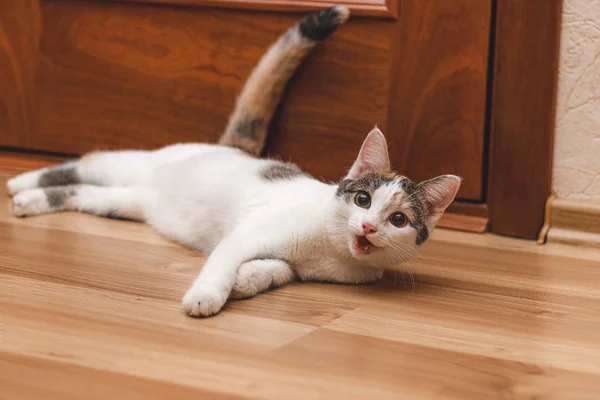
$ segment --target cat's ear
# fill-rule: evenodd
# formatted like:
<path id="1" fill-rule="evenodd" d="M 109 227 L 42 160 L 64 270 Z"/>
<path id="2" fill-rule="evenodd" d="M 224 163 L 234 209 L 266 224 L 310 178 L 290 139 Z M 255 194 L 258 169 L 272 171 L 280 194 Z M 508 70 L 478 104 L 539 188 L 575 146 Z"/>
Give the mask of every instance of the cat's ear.
<path id="1" fill-rule="evenodd" d="M 426 224 L 431 230 L 443 214 L 446 209 L 453 201 L 459 189 L 461 182 L 461 178 L 454 175 L 443 175 L 418 184 L 417 189 L 419 191 L 421 198 L 425 200 L 425 204 L 427 208 L 427 213 Z"/>
<path id="2" fill-rule="evenodd" d="M 357 158 L 346 177 L 348 179 L 355 179 L 368 172 L 377 172 L 386 173 L 391 171 L 387 145 L 387 141 L 382 133 L 376 126 L 367 136 L 363 143 Z"/>

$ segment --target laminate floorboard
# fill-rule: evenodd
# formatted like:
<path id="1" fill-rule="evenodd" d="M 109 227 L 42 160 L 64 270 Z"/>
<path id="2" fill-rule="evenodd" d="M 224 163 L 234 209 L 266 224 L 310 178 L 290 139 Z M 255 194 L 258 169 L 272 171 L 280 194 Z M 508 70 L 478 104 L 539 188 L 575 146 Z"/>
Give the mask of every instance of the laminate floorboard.
<path id="1" fill-rule="evenodd" d="M 167 241 L 142 224 L 68 213 L 21 219 L 12 218 L 10 200 L 4 187 L 5 180 L 19 171 L 44 165 L 47 161 L 0 155 L 0 399 L 196 399 L 200 398 L 319 399 L 600 399 L 600 252 L 559 245 L 538 246 L 532 242 L 438 229 L 423 249 L 422 256 L 402 272 L 388 273 L 383 281 L 372 285 L 293 284 L 248 300 L 232 301 L 221 314 L 209 319 L 192 319 L 181 313 L 178 303 L 207 257 Z"/>

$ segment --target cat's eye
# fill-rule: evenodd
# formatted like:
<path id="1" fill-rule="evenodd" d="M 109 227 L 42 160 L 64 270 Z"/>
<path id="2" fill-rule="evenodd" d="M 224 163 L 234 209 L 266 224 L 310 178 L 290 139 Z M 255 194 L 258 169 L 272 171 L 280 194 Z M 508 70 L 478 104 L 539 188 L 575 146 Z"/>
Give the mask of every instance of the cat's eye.
<path id="1" fill-rule="evenodd" d="M 357 205 L 362 208 L 369 208 L 369 207 L 371 203 L 371 198 L 369 194 L 363 191 L 357 193 L 354 200 L 356 205 Z"/>
<path id="2" fill-rule="evenodd" d="M 392 214 L 389 219 L 391 224 L 399 228 L 406 226 L 408 222 L 408 219 L 405 214 L 399 212 L 399 213 Z"/>

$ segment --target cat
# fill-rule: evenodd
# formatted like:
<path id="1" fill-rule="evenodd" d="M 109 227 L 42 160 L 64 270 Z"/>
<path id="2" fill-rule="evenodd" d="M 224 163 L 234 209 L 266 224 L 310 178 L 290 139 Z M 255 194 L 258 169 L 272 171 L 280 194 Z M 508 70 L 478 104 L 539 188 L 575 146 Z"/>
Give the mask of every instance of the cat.
<path id="1" fill-rule="evenodd" d="M 462 179 L 451 174 L 418 183 L 392 172 L 385 137 L 377 127 L 368 133 L 353 164 L 344 178 L 337 184 L 319 182 L 293 164 L 259 158 L 264 146 L 269 123 L 277 107 L 285 85 L 303 59 L 315 46 L 348 20 L 350 11 L 342 5 L 311 13 L 294 25 L 273 44 L 254 69 L 239 96 L 225 131 L 218 144 L 176 144 L 153 151 L 119 151 L 90 153 L 75 161 L 19 175 L 7 181 L 7 189 L 13 197 L 13 214 L 18 217 L 65 211 L 79 211 L 106 217 L 143 221 L 168 238 L 209 255 L 205 265 L 183 298 L 182 307 L 189 316 L 206 317 L 218 314 L 229 298 L 246 298 L 297 280 L 355 284 L 373 282 L 381 278 L 385 268 L 392 269 L 415 256 L 458 191 Z"/>

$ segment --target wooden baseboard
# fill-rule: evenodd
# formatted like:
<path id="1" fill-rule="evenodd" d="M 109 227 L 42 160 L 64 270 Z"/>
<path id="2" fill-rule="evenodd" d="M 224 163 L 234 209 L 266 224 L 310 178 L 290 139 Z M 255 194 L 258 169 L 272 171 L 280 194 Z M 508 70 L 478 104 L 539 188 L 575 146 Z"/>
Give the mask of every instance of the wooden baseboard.
<path id="1" fill-rule="evenodd" d="M 482 233 L 486 232 L 488 220 L 487 218 L 466 215 L 449 212 L 445 214 L 440 220 L 437 226 L 439 227 L 458 230 L 476 233 Z"/>
<path id="2" fill-rule="evenodd" d="M 20 173 L 53 165 L 63 162 L 69 159 L 69 157 L 27 153 L 2 149 L 0 149 L 0 170 L 8 172 Z"/>
<path id="3" fill-rule="evenodd" d="M 477 233 L 483 233 L 487 231 L 488 225 L 488 217 L 489 211 L 486 204 L 479 204 L 457 201 L 451 205 L 439 221 L 437 226 L 440 227 Z"/>
<path id="4" fill-rule="evenodd" d="M 554 243 L 561 243 L 579 246 L 600 248 L 600 201 L 595 202 L 579 200 L 555 199 L 550 206 L 550 228 L 547 235 L 547 242 Z"/>

